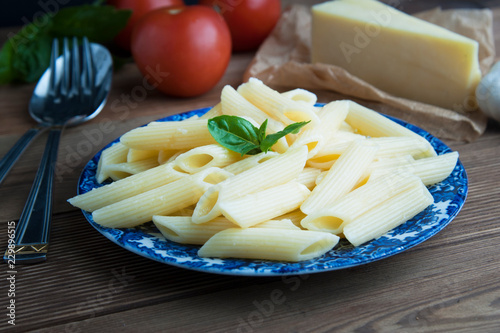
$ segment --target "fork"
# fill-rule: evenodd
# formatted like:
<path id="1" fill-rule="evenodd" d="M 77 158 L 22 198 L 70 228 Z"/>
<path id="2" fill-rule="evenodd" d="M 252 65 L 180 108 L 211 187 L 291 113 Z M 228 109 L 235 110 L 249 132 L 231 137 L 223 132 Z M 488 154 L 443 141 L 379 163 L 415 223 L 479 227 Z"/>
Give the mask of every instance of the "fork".
<path id="1" fill-rule="evenodd" d="M 68 39 L 64 37 L 62 55 L 58 57 L 59 51 L 59 44 L 57 38 L 53 42 L 50 65 L 50 75 L 41 86 L 47 94 L 38 96 L 35 89 L 34 98 L 39 97 L 41 106 L 30 113 L 41 125 L 49 128 L 46 146 L 33 184 L 26 203 L 16 228 L 14 241 L 9 240 L 9 245 L 4 255 L 4 261 L 11 261 L 14 257 L 14 262 L 33 263 L 46 260 L 46 255 L 48 251 L 50 225 L 52 213 L 52 196 L 58 148 L 61 134 L 65 126 L 82 122 L 95 116 L 103 108 L 109 89 L 110 82 L 96 87 L 96 70 L 90 44 L 86 38 L 83 39 L 83 51 L 81 55 L 78 40 L 74 37 L 72 42 L 71 52 Z M 96 95 L 103 96 L 98 104 L 94 100 Z M 107 71 L 105 77 L 110 75 Z"/>

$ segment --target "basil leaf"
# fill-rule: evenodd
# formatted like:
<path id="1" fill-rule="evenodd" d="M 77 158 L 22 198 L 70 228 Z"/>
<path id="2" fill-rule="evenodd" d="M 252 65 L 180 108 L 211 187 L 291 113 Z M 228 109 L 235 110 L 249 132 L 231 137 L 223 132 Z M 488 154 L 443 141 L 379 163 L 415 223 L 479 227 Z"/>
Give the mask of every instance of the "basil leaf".
<path id="1" fill-rule="evenodd" d="M 32 82 L 37 80 L 48 66 L 50 57 L 50 50 L 51 40 L 47 38 L 47 31 L 50 25 L 50 19 L 46 14 L 36 22 L 48 22 L 43 25 L 32 23 L 25 26 L 16 34 L 10 37 L 8 41 L 4 44 L 0 53 L 0 83 L 4 84 L 17 81 Z M 45 47 L 44 43 L 48 43 Z"/>
<path id="2" fill-rule="evenodd" d="M 311 121 L 306 121 L 308 122 L 299 122 L 291 124 L 285 127 L 283 130 L 273 134 L 268 135 L 261 141 L 260 145 L 261 151 L 265 152 L 269 151 L 272 146 L 280 139 L 286 135 L 289 134 L 297 134 L 303 126 L 304 126 L 310 122 Z"/>
<path id="3" fill-rule="evenodd" d="M 208 129 L 210 133 L 218 143 L 227 148 L 241 154 L 242 156 L 246 154 L 254 155 L 260 152 L 259 142 L 259 129 L 254 126 L 248 121 L 243 118 L 235 116 L 223 115 L 212 118 L 208 120 Z"/>
<path id="4" fill-rule="evenodd" d="M 266 135 L 267 126 L 268 122 L 268 119 L 265 119 L 265 120 L 261 125 L 259 128 L 258 133 L 258 138 L 259 142 L 262 142 L 264 139 Z"/>
<path id="5" fill-rule="evenodd" d="M 112 40 L 126 24 L 131 14 L 131 10 L 118 10 L 112 6 L 81 5 L 83 6 L 77 6 L 64 8 L 57 12 L 52 19 L 53 22 L 51 32 L 55 36 L 72 36 L 81 37 L 86 36 L 91 41 L 99 43 L 104 43 Z"/>
<path id="6" fill-rule="evenodd" d="M 106 43 L 112 40 L 125 26 L 131 14 L 130 10 L 118 10 L 111 6 L 82 5 L 64 8 L 52 15 L 47 14 L 38 18 L 36 22 L 28 24 L 17 33 L 9 38 L 0 51 L 0 84 L 6 84 L 16 82 L 36 82 L 49 66 L 52 41 L 54 37 L 80 37 L 87 36 L 90 42 Z"/>

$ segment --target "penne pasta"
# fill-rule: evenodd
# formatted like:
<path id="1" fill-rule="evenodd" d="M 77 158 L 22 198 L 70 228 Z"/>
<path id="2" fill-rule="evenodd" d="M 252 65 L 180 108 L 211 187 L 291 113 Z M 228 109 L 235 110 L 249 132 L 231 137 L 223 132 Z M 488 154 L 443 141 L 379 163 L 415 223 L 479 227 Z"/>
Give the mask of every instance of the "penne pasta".
<path id="1" fill-rule="evenodd" d="M 296 181 L 301 184 L 305 185 L 309 190 L 312 190 L 316 185 L 316 180 L 319 175 L 320 175 L 321 171 L 321 170 L 314 168 L 309 167 L 305 167 L 301 173 L 297 176 Z"/>
<path id="2" fill-rule="evenodd" d="M 309 230 L 323 231 L 339 235 L 343 232 L 344 227 L 361 215 L 378 206 L 388 199 L 411 188 L 421 188 L 421 179 L 411 174 L 392 174 L 385 177 L 380 177 L 372 181 L 347 194 L 333 203 L 327 208 L 316 211 L 305 217 L 301 222 L 301 226 Z"/>
<path id="3" fill-rule="evenodd" d="M 262 222 L 252 227 L 253 228 L 260 228 L 281 229 L 287 229 L 300 230 L 302 229 L 298 227 L 289 219 L 284 219 L 276 220 L 278 219 L 275 219 L 263 222 Z"/>
<path id="4" fill-rule="evenodd" d="M 328 233 L 312 231 L 285 229 L 255 228 L 229 228 L 216 234 L 203 245 L 198 252 L 199 257 L 238 258 L 289 261 L 295 262 L 307 260 L 321 256 L 331 249 L 338 243 L 339 237 Z"/>
<path id="5" fill-rule="evenodd" d="M 228 171 L 235 175 L 236 175 L 259 165 L 279 155 L 277 152 L 269 152 L 265 153 L 263 152 L 258 154 L 247 157 L 239 161 L 225 167 L 224 170 Z"/>
<path id="6" fill-rule="evenodd" d="M 221 168 L 229 165 L 241 160 L 241 155 L 232 151 L 217 144 L 203 146 L 194 148 L 176 157 L 173 163 L 181 170 L 188 173 L 193 174 L 210 167 L 219 167 Z"/>
<path id="7" fill-rule="evenodd" d="M 208 119 L 196 119 L 198 120 L 170 122 L 155 122 L 148 125 L 134 129 L 126 133 L 121 137 L 120 142 L 127 147 L 135 149 L 150 150 L 190 149 L 200 146 L 217 143 L 208 130 L 207 123 Z"/>
<path id="8" fill-rule="evenodd" d="M 222 107 L 221 103 L 219 103 L 216 105 L 207 112 L 198 118 L 199 119 L 209 119 L 218 116 L 222 115 Z"/>
<path id="9" fill-rule="evenodd" d="M 313 107 L 292 100 L 282 95 L 276 91 L 265 85 L 258 79 L 251 78 L 249 81 L 239 86 L 237 90 L 241 95 L 251 103 L 274 119 L 282 122 L 283 124 L 288 125 L 294 122 L 307 121 L 311 121 L 311 126 L 318 124 L 319 120 L 315 112 Z"/>
<path id="10" fill-rule="evenodd" d="M 305 186 L 296 182 L 289 182 L 284 184 L 261 191 L 253 193 L 234 199 L 231 197 L 227 197 L 219 201 L 219 207 L 223 215 L 228 219 L 237 225 L 243 228 L 247 228 L 258 224 L 297 209 L 307 197 L 310 192 Z"/>
<path id="11" fill-rule="evenodd" d="M 81 209 L 91 212 L 100 208 L 107 206 L 125 199 L 167 184 L 187 176 L 188 175 L 175 169 L 173 163 L 161 165 L 138 174 L 122 179 L 92 190 L 83 194 L 78 195 L 68 200 L 70 204 Z"/>
<path id="12" fill-rule="evenodd" d="M 281 220 L 286 219 L 284 220 L 289 220 L 296 226 L 302 229 L 301 222 L 307 215 L 303 213 L 300 209 L 296 209 L 296 210 L 290 212 L 282 215 L 276 218 L 276 219 Z"/>
<path id="13" fill-rule="evenodd" d="M 369 143 L 365 141 L 354 141 L 351 145 L 339 158 L 333 165 L 320 182 L 313 190 L 310 195 L 301 206 L 300 208 L 305 214 L 310 214 L 316 211 L 327 207 L 342 196 L 351 191 L 361 178 L 371 162 L 372 162 L 378 150 L 376 145 Z"/>
<path id="14" fill-rule="evenodd" d="M 424 185 L 429 186 L 440 182 L 446 179 L 451 173 L 457 164 L 458 158 L 458 152 L 452 152 L 441 155 L 415 160 L 409 156 L 378 161 L 373 163 L 369 168 L 367 178 L 371 179 L 378 177 L 384 177 L 388 174 L 396 172 L 406 172 L 411 173 L 419 177 L 424 184 Z"/>
<path id="15" fill-rule="evenodd" d="M 128 152 L 126 161 L 129 162 L 134 162 L 147 159 L 154 157 L 156 157 L 156 159 L 158 159 L 159 151 L 155 150 L 145 150 L 129 149 Z"/>
<path id="16" fill-rule="evenodd" d="M 202 225 L 193 223 L 191 216 L 162 216 L 156 215 L 152 217 L 152 221 L 165 238 L 169 240 L 183 244 L 187 244 L 202 245 L 218 232 L 236 226 L 231 222 L 223 217 L 216 218 Z"/>
<path id="17" fill-rule="evenodd" d="M 379 150 L 376 156 L 378 158 L 388 158 L 397 156 L 408 155 L 417 158 L 421 156 L 425 156 L 428 150 L 428 142 L 414 137 L 380 137 L 378 138 L 368 138 L 367 140 L 374 143 L 379 146 Z"/>
<path id="18" fill-rule="evenodd" d="M 128 177 L 128 176 L 140 173 L 155 167 L 159 165 L 157 157 L 153 157 L 147 159 L 130 162 L 121 163 L 115 164 L 109 164 L 104 167 L 105 171 L 109 176 L 109 177 L 115 181 Z"/>
<path id="19" fill-rule="evenodd" d="M 95 222 L 105 227 L 116 228 L 130 228 L 152 220 L 153 215 L 168 215 L 182 209 L 190 206 L 196 203 L 205 191 L 219 181 L 231 175 L 219 168 L 210 168 L 204 170 L 199 173 L 182 178 L 173 182 L 142 193 L 96 210 L 93 212 L 92 216 Z"/>
<path id="20" fill-rule="evenodd" d="M 426 187 L 441 182 L 452 173 L 458 161 L 458 152 L 437 155 L 429 141 L 389 118 L 352 101 L 342 100 L 316 107 L 317 95 L 304 89 L 296 89 L 281 93 L 252 78 L 235 89 L 228 85 L 221 90 L 221 102 L 200 117 L 194 116 L 181 121 L 167 122 L 157 121 L 125 133 L 119 142 L 102 151 L 95 178 L 100 184 L 109 177 L 115 181 L 68 200 L 70 204 L 92 213 L 93 220 L 105 228 L 132 228 L 151 220 L 166 240 L 186 244 L 201 245 L 198 252 L 199 257 L 240 258 L 297 262 L 315 258 L 329 252 L 343 236 L 354 246 L 359 246 L 386 233 L 419 213 L 434 201 Z M 269 152 L 243 156 L 225 148 L 215 141 L 208 130 L 208 120 L 221 114 L 245 118 L 257 128 L 267 121 L 266 134 L 277 133 L 293 122 L 310 121 L 299 133 L 282 136 Z M 241 137 L 235 143 L 251 141 L 257 145 L 264 139 L 264 133 L 241 127 L 250 131 L 249 138 L 235 130 L 234 134 Z"/>
<path id="21" fill-rule="evenodd" d="M 392 197 L 353 220 L 343 228 L 343 233 L 349 242 L 355 246 L 358 246 L 370 240 L 377 238 L 412 218 L 434 202 L 433 198 L 423 183 L 420 183 L 418 187 L 413 187 L 397 195 Z"/>
<path id="22" fill-rule="evenodd" d="M 160 164 L 164 164 L 168 162 L 173 160 L 177 156 L 181 153 L 183 153 L 187 150 L 183 150 L 179 152 L 179 150 L 160 150 L 158 156 L 158 163 Z"/>
<path id="23" fill-rule="evenodd" d="M 414 174 L 419 177 L 425 185 L 429 186 L 440 182 L 446 179 L 450 175 L 457 164 L 459 155 L 458 152 L 451 152 L 445 154 L 427 158 L 416 160 L 411 163 L 411 169 Z"/>
<path id="24" fill-rule="evenodd" d="M 346 118 L 346 122 L 353 127 L 357 129 L 357 133 L 371 137 L 397 137 L 402 136 L 413 137 L 426 143 L 428 149 L 425 155 L 426 157 L 435 156 L 437 155 L 431 144 L 426 140 L 412 131 L 400 125 L 386 117 L 355 102 L 349 101 L 350 105 L 349 112 Z"/>
<path id="25" fill-rule="evenodd" d="M 347 114 L 349 105 L 346 101 L 336 101 L 325 105 L 318 113 L 319 123 L 315 126 L 310 126 L 302 131 L 302 133 L 297 137 L 292 146 L 295 147 L 302 145 L 306 145 L 309 151 L 308 158 L 309 159 L 313 157 L 321 150 L 323 146 L 327 144 L 339 129 Z"/>
<path id="26" fill-rule="evenodd" d="M 96 179 L 98 183 L 102 183 L 109 178 L 109 175 L 105 169 L 108 164 L 114 164 L 123 163 L 127 161 L 128 148 L 119 142 L 103 150 L 99 159 L 97 168 L 96 173 Z"/>
<path id="27" fill-rule="evenodd" d="M 294 101 L 308 105 L 313 106 L 316 104 L 317 100 L 317 96 L 313 93 L 304 89 L 299 88 L 281 93 L 281 95 L 286 97 Z"/>
<path id="28" fill-rule="evenodd" d="M 296 178 L 300 173 L 304 167 L 307 156 L 307 147 L 300 147 L 302 148 L 291 149 L 284 153 L 270 159 L 254 167 L 229 178 L 225 181 L 209 189 L 200 199 L 196 206 L 193 216 L 193 223 L 204 223 L 218 216 L 222 213 L 219 205 L 221 199 L 226 198 L 230 198 L 234 199 L 269 188 L 286 183 Z"/>

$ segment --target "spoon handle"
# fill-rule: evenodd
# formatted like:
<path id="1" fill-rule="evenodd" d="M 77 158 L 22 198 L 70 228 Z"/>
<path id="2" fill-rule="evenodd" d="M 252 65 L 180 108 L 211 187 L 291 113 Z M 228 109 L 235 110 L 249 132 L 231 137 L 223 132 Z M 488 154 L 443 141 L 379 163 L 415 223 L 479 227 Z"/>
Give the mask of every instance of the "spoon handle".
<path id="1" fill-rule="evenodd" d="M 36 136 L 41 133 L 43 128 L 39 127 L 35 127 L 28 130 L 14 145 L 7 153 L 0 162 L 0 184 L 1 184 L 12 167 L 27 147 Z"/>
<path id="2" fill-rule="evenodd" d="M 45 261 L 49 243 L 49 234 L 52 215 L 52 207 L 53 187 L 59 142 L 62 128 L 51 128 L 49 132 L 45 149 L 41 160 L 40 165 L 26 203 L 19 221 L 16 226 L 15 237 L 13 243 L 10 242 L 4 256 L 5 262 L 14 258 L 16 263 L 33 263 Z"/>

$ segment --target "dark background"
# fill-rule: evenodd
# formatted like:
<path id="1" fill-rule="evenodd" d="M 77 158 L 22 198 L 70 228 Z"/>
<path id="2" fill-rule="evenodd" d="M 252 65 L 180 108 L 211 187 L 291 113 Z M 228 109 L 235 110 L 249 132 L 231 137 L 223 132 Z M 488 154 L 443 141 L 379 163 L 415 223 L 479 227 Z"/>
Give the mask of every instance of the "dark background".
<path id="1" fill-rule="evenodd" d="M 94 0 L 1 0 L 2 6 L 0 10 L 0 27 L 18 27 L 32 21 L 35 16 L 54 11 L 63 7 L 79 5 L 96 1 Z M 494 7 L 500 5 L 500 0 L 451 0 L 442 2 L 441 7 L 444 9 L 451 7 L 456 8 L 477 8 Z M 423 10 L 429 9 L 435 7 L 435 2 L 426 0 L 382 0 L 383 2 L 390 3 L 397 1 L 401 3 L 408 3 L 412 4 L 412 8 Z M 308 0 L 296 0 L 295 3 L 304 3 L 308 4 L 322 2 L 321 0 L 314 1 Z M 195 4 L 199 0 L 185 0 L 185 4 Z"/>
<path id="2" fill-rule="evenodd" d="M 31 22 L 35 16 L 43 13 L 52 12 L 64 7 L 85 4 L 94 2 L 94 0 L 1 0 L 2 5 L 2 9 L 0 9 L 0 26 L 5 27 L 25 25 L 27 22 Z M 197 0 L 185 0 L 185 3 L 189 4 L 193 4 L 197 2 Z"/>

